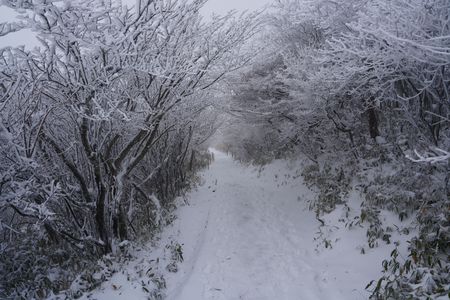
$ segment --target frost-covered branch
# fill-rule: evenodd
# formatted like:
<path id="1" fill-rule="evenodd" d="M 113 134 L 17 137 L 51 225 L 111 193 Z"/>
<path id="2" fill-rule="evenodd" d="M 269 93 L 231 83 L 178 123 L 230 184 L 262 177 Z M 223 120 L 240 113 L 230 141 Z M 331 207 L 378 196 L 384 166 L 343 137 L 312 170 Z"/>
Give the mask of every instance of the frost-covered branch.
<path id="1" fill-rule="evenodd" d="M 447 163 L 450 158 L 450 152 L 438 148 L 434 148 L 432 152 L 428 152 L 424 154 L 420 154 L 417 150 L 414 150 L 414 152 L 415 156 L 407 155 L 406 157 L 410 160 L 414 162 L 421 163 L 432 163 L 430 164 L 439 163 Z"/>
<path id="2" fill-rule="evenodd" d="M 3 23 L 0 23 L 0 37 L 3 36 L 5 36 L 11 33 L 19 31 L 25 28 L 25 24 L 20 22 L 7 22 Z"/>

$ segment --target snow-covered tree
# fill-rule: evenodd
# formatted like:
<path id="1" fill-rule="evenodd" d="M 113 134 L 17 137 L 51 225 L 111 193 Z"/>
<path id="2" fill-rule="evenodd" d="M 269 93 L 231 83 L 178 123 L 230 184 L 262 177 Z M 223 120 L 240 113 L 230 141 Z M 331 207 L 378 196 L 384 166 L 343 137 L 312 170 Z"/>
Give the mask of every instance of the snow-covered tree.
<path id="1" fill-rule="evenodd" d="M 190 153 L 200 148 L 200 132 L 208 131 L 211 124 L 201 122 L 208 104 L 208 89 L 225 75 L 248 61 L 249 54 L 242 47 L 256 29 L 256 14 L 238 18 L 231 14 L 204 22 L 199 12 L 206 0 L 184 1 L 152 0 L 139 2 L 131 9 L 112 1 L 44 1 L 2 1 L 8 6 L 24 13 L 23 22 L 34 31 L 43 46 L 32 51 L 9 48 L 0 51 L 0 134 L 1 144 L 0 191 L 1 229 L 8 233 L 8 249 L 14 252 L 14 246 L 26 240 L 25 229 L 50 242 L 65 243 L 90 254 L 116 252 L 116 242 L 128 239 L 142 229 L 138 225 L 159 222 L 160 210 L 184 188 L 188 180 L 186 172 L 195 171 Z M 144 211 L 155 211 L 150 216 Z"/>
<path id="2" fill-rule="evenodd" d="M 410 265 L 388 270 L 372 296 L 386 298 L 431 297 L 442 294 L 448 283 L 448 258 L 444 253 L 448 252 L 448 215 L 449 178 L 448 163 L 449 139 L 450 35 L 448 23 L 450 2 L 446 0 L 337 1 L 279 0 L 267 19 L 268 34 L 261 38 L 267 50 L 256 61 L 254 69 L 243 74 L 239 82 L 243 87 L 231 98 L 252 128 L 263 129 L 237 142 L 235 149 L 248 148 L 248 139 L 258 144 L 251 143 L 251 150 L 267 144 L 278 150 L 281 141 L 286 141 L 316 162 L 304 172 L 305 179 L 318 187 L 320 194 L 312 205 L 319 214 L 326 212 L 343 203 L 350 179 L 364 177 L 362 187 L 364 200 L 361 213 L 370 224 L 367 234 L 370 247 L 374 247 L 385 232 L 376 212 L 383 208 L 395 211 L 401 219 L 414 214 L 420 226 L 420 235 L 411 241 L 410 254 L 415 257 Z M 292 122 L 277 117 L 281 107 L 276 95 L 277 86 L 283 86 L 287 96 L 282 103 Z M 279 59 L 280 71 L 263 72 L 275 59 L 269 60 L 268 52 Z M 386 166 L 395 170 L 393 174 L 386 174 L 380 166 Z M 367 169 L 377 174 L 374 179 L 366 175 Z M 399 266 L 394 256 L 388 266 Z M 267 120 L 274 120 L 274 126 L 268 126 Z M 416 164 L 410 160 L 435 164 Z M 408 154 L 414 149 L 418 149 L 415 155 Z M 253 97 L 263 92 L 265 97 Z M 267 137 L 269 142 L 258 137 Z"/>

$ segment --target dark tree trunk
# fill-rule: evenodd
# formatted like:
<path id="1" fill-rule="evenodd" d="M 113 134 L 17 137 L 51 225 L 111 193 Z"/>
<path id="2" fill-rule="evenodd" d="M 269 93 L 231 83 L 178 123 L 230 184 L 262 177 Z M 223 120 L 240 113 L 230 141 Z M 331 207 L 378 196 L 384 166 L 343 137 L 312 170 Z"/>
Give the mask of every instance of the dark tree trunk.
<path id="1" fill-rule="evenodd" d="M 374 107 L 372 107 L 368 109 L 368 119 L 370 136 L 374 139 L 380 135 L 378 125 L 378 120 L 376 110 Z"/>
<path id="2" fill-rule="evenodd" d="M 189 170 L 192 171 L 193 171 L 195 156 L 195 151 L 193 150 L 192 149 L 191 154 L 189 165 Z"/>
<path id="3" fill-rule="evenodd" d="M 115 238 L 121 241 L 128 239 L 127 220 L 127 218 L 124 212 L 122 204 L 120 204 L 117 214 L 114 216 L 113 221 L 113 230 Z"/>
<path id="4" fill-rule="evenodd" d="M 96 225 L 99 236 L 102 241 L 104 245 L 103 250 L 104 254 L 110 253 L 112 249 L 108 233 L 105 216 L 105 206 L 106 194 L 105 190 L 102 186 L 100 189 L 98 198 L 96 204 L 96 210 L 95 215 Z"/>

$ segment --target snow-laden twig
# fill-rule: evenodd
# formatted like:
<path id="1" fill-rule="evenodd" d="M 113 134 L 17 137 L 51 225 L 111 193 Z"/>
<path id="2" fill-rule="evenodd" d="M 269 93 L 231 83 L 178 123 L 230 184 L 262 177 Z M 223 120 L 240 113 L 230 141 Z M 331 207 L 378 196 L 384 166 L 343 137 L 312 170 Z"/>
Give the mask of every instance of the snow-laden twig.
<path id="1" fill-rule="evenodd" d="M 429 152 L 425 154 L 421 154 L 416 150 L 414 150 L 415 157 L 414 157 L 410 155 L 406 155 L 406 157 L 410 160 L 414 162 L 421 163 L 430 163 L 432 164 L 445 162 L 450 159 L 450 152 L 437 148 L 433 148 L 434 152 L 432 153 Z"/>

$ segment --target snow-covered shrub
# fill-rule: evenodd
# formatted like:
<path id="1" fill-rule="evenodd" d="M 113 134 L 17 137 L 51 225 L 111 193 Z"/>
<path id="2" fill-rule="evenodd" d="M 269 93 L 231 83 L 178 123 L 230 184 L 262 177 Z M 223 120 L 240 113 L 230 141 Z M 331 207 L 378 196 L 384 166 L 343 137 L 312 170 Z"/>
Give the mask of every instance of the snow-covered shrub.
<path id="1" fill-rule="evenodd" d="M 427 203 L 434 203 L 445 197 L 446 192 L 444 184 L 443 169 L 433 166 L 414 166 L 407 162 L 406 164 L 399 163 L 394 170 L 388 171 L 388 174 L 384 173 L 379 173 L 374 180 L 362 185 L 364 189 L 365 202 L 366 204 L 396 212 L 401 220 L 408 218 L 420 209 L 420 207 Z M 384 166 L 389 169 L 389 164 Z"/>
<path id="2" fill-rule="evenodd" d="M 28 234 L 28 238 L 15 239 L 16 245 L 3 243 L 0 255 L 0 264 L 2 264 L 0 297 L 7 299 L 13 298 L 26 299 L 42 299 L 65 290 L 73 296 L 79 295 L 83 292 L 91 290 L 99 285 L 112 274 L 112 270 L 107 267 L 111 265 L 106 256 L 96 264 L 98 257 L 94 255 L 92 249 L 84 248 L 80 249 L 63 241 L 57 242 L 50 240 L 43 235 L 39 236 L 36 231 L 29 230 L 23 234 Z M 104 275 L 92 277 L 96 273 Z M 71 288 L 76 285 L 76 290 Z"/>
<path id="3" fill-rule="evenodd" d="M 346 202 L 346 198 L 350 189 L 350 179 L 344 172 L 343 168 L 337 169 L 332 167 L 328 164 L 325 164 L 321 169 L 319 165 L 315 164 L 306 167 L 302 173 L 305 183 L 312 188 L 318 188 L 318 196 L 311 204 L 311 208 L 315 211 L 318 216 L 325 213 L 329 213 L 335 209 L 337 205 L 343 204 Z"/>
<path id="4" fill-rule="evenodd" d="M 178 243 L 172 241 L 171 244 L 166 245 L 166 250 L 168 250 L 170 254 L 170 256 L 169 254 L 170 260 L 166 268 L 169 272 L 175 273 L 178 272 L 178 264 L 183 262 L 184 261 L 183 254 L 183 250 L 182 246 Z"/>
<path id="5" fill-rule="evenodd" d="M 450 214 L 448 201 L 440 201 L 432 204 L 424 205 L 419 212 L 418 220 L 420 221 L 419 235 L 410 241 L 408 258 L 404 262 L 398 260 L 398 255 L 397 251 L 391 252 L 391 258 L 383 261 L 383 272 L 386 274 L 376 282 L 372 282 L 372 299 L 433 299 L 439 296 L 444 297 L 449 296 L 450 290 Z"/>

